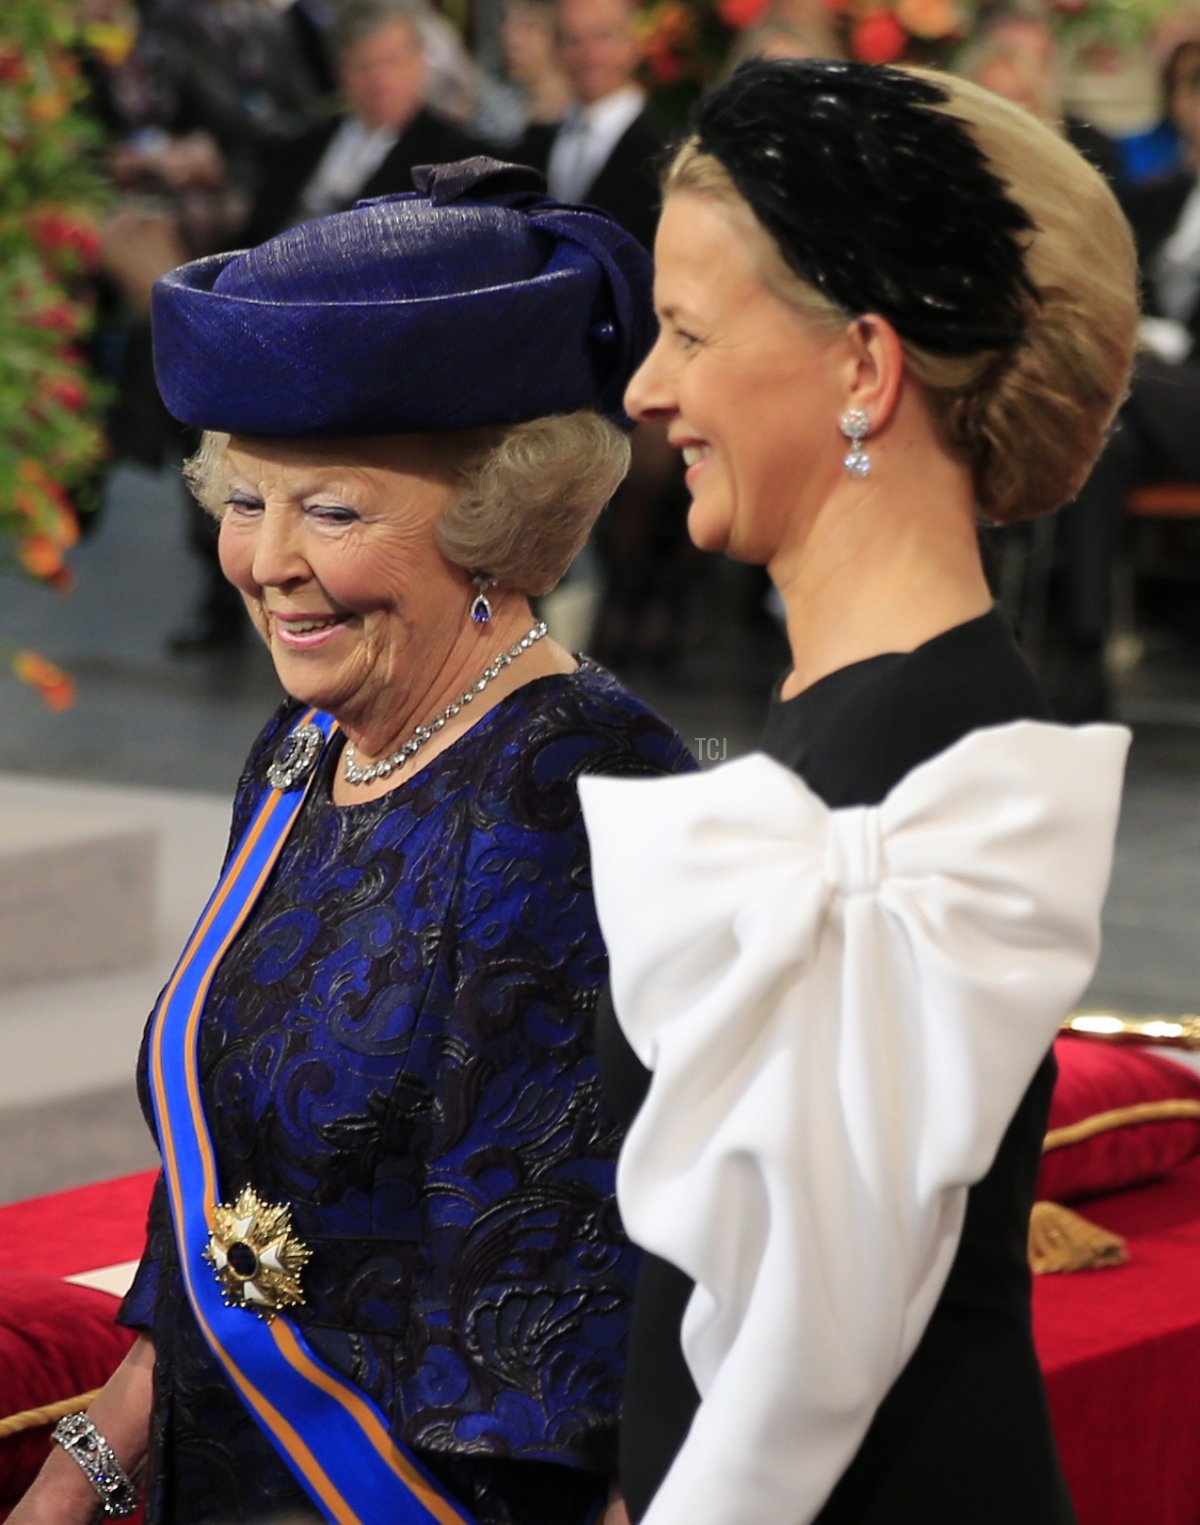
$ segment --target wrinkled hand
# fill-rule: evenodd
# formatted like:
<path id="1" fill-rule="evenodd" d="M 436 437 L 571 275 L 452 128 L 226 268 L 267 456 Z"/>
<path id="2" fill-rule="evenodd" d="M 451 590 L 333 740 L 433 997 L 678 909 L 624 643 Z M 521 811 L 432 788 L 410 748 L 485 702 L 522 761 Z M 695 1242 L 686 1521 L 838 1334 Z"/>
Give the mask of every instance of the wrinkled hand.
<path id="1" fill-rule="evenodd" d="M 136 1482 L 146 1455 L 152 1399 L 153 1346 L 146 1336 L 140 1336 L 88 1412 L 121 1461 L 128 1475 Z M 80 1467 L 56 1444 L 39 1474 L 8 1518 L 8 1525 L 89 1525 L 98 1516 L 97 1495 Z"/>

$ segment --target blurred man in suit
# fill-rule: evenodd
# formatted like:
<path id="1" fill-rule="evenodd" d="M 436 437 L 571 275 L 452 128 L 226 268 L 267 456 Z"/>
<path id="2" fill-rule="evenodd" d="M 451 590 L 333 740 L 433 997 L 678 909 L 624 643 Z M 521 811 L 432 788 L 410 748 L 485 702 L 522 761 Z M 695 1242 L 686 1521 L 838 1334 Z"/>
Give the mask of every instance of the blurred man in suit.
<path id="1" fill-rule="evenodd" d="M 360 199 L 412 190 L 411 171 L 414 166 L 463 158 L 483 151 L 479 144 L 426 103 L 426 72 L 420 7 L 411 0 L 344 0 L 334 15 L 331 38 L 346 111 L 271 152 L 265 164 L 260 195 L 245 232 L 245 242 L 254 244 L 296 223 L 348 208 Z"/>
<path id="2" fill-rule="evenodd" d="M 1119 198 L 1123 190 L 1121 153 L 1115 139 L 1068 109 L 1064 100 L 1063 62 L 1058 40 L 1040 0 L 1011 0 L 992 9 L 987 20 L 958 59 L 955 71 L 1019 105 L 1058 131 L 1104 176 Z"/>
<path id="3" fill-rule="evenodd" d="M 308 41 L 317 48 L 327 34 L 346 110 L 286 137 L 278 135 L 256 146 L 256 193 L 247 220 L 225 240 L 224 247 L 255 244 L 293 224 L 349 207 L 360 198 L 412 190 L 412 166 L 464 157 L 482 150 L 457 127 L 425 106 L 426 76 L 420 5 L 409 0 L 340 0 L 327 33 L 312 34 Z M 203 590 L 195 615 L 171 639 L 172 650 L 181 655 L 217 653 L 244 640 L 247 630 L 240 598 L 221 574 L 212 519 L 189 499 L 188 541 L 202 568 Z M 147 229 L 123 240 L 127 259 L 152 259 Z M 187 256 L 178 254 L 159 260 L 155 275 Z M 186 58 L 188 35 L 182 32 L 175 51 Z M 149 329 L 147 324 L 145 352 L 149 378 Z"/>
<path id="4" fill-rule="evenodd" d="M 636 74 L 642 59 L 631 0 L 556 0 L 555 19 L 563 66 L 576 98 L 560 125 L 531 127 L 522 145 L 521 157 L 545 172 L 551 194 L 562 200 L 587 202 L 608 211 L 648 248 L 652 247 L 659 202 L 657 171 L 667 138 L 656 123 Z"/>
<path id="5" fill-rule="evenodd" d="M 1057 706 L 1064 718 L 1078 720 L 1102 718 L 1110 707 L 1104 648 L 1110 628 L 1113 572 L 1122 544 L 1126 503 L 1134 486 L 1155 481 L 1181 481 L 1200 485 L 1200 230 L 1200 41 L 1182 44 L 1167 76 L 1168 110 L 1184 146 L 1187 167 L 1161 179 L 1132 187 L 1122 200 L 1137 241 L 1146 315 L 1141 326 L 1142 343 L 1130 392 L 1112 436 L 1079 496 L 1060 516 L 1060 541 L 1065 579 L 1065 622 L 1073 651 Z"/>
<path id="6" fill-rule="evenodd" d="M 516 155 L 544 171 L 551 194 L 560 199 L 586 202 L 606 211 L 651 250 L 659 212 L 658 172 L 668 141 L 637 78 L 642 55 L 631 0 L 556 0 L 554 19 L 563 66 L 576 100 L 559 125 L 530 127 Z M 641 424 L 632 436 L 633 456 L 629 476 L 598 524 L 595 543 L 603 580 L 589 650 L 620 670 L 642 661 L 660 667 L 678 655 L 694 557 L 685 529 L 686 501 L 681 465 L 659 424 Z"/>
<path id="7" fill-rule="evenodd" d="M 1200 177 L 1200 40 L 1182 42 L 1169 57 L 1163 82 L 1168 114 L 1184 146 L 1188 166 L 1162 178 L 1117 189 L 1137 240 L 1145 309 L 1140 332 L 1141 343 L 1129 394 L 1106 446 L 1078 497 L 1058 514 L 1056 555 L 1061 571 L 1061 598 L 1054 612 L 1063 646 L 1042 676 L 1060 719 L 1078 723 L 1107 717 L 1112 703 L 1106 651 L 1112 627 L 1114 573 L 1123 548 L 1128 498 L 1138 484 L 1160 481 L 1200 483 Z M 1112 181 L 1112 144 L 1100 132 L 1061 113 L 1061 95 L 1046 93 L 1045 80 L 1053 78 L 1052 55 L 1044 46 L 1047 27 L 1021 9 L 996 23 L 960 62 L 964 74 L 1040 115 L 1062 118 L 1067 138 Z"/>
<path id="8" fill-rule="evenodd" d="M 1148 312 L 1179 324 L 1182 331 L 1176 338 L 1173 358 L 1188 358 L 1200 331 L 1200 38 L 1180 43 L 1169 60 L 1166 77 L 1168 112 L 1184 147 L 1185 165 L 1140 187 L 1128 198 L 1128 210 L 1137 241 L 1146 284 L 1146 303 Z"/>

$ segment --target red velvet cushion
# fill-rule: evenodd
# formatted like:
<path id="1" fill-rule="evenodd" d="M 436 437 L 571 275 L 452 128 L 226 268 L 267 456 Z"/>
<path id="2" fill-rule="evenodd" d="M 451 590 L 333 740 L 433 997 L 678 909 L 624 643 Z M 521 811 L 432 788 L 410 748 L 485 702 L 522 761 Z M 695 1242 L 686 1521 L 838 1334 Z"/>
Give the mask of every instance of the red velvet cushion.
<path id="1" fill-rule="evenodd" d="M 121 1361 L 136 1335 L 112 1322 L 120 1303 L 115 1297 L 38 1273 L 0 1269 L 0 1419 L 101 1387 Z M 45 1426 L 0 1439 L 0 1503 L 11 1504 L 25 1489 L 49 1451 L 51 1426 Z"/>
<path id="2" fill-rule="evenodd" d="M 1181 1064 L 1147 1050 L 1084 1037 L 1063 1036 L 1054 1045 L 1060 1072 L 1051 1103 L 1046 1144 L 1037 1180 L 1037 1197 L 1042 1200 L 1073 1201 L 1139 1184 L 1162 1175 L 1200 1151 L 1200 1075 Z M 1060 1130 L 1077 1128 L 1088 1135 L 1070 1143 L 1056 1137 Z M 1181 1115 L 1171 1117 L 1167 1109 L 1175 1102 Z M 1130 1108 L 1146 1109 L 1131 1116 Z"/>

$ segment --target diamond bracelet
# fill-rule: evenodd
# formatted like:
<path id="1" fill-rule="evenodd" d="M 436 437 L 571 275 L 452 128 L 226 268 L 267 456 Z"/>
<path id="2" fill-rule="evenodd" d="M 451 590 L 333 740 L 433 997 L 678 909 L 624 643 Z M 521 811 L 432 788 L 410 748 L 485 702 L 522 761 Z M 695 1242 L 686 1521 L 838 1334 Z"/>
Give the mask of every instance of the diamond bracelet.
<path id="1" fill-rule="evenodd" d="M 81 1468 L 98 1497 L 105 1518 L 124 1519 L 134 1513 L 137 1505 L 136 1490 L 107 1442 L 85 1413 L 76 1413 L 60 1419 L 53 1432 L 53 1438 Z"/>

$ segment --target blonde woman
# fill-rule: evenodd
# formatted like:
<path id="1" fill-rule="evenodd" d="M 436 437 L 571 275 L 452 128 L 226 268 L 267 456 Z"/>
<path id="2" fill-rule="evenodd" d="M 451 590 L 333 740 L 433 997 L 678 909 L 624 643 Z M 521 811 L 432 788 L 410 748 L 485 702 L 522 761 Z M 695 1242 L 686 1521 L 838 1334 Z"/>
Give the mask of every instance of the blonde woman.
<path id="1" fill-rule="evenodd" d="M 1054 1070 L 1050 1043 L 1094 967 L 1127 739 L 1117 727 L 1057 727 L 990 594 L 980 562 L 976 523 L 1046 515 L 1072 496 L 1088 470 L 1126 386 L 1138 312 L 1128 227 L 1101 178 L 1052 130 L 977 87 L 945 77 L 842 62 L 751 62 L 700 104 L 693 134 L 669 169 L 656 248 L 657 343 L 626 392 L 632 414 L 663 423 L 687 466 L 690 536 L 700 548 L 766 567 L 784 605 L 792 660 L 769 712 L 762 753 L 691 778 L 646 784 L 588 779 L 582 785 L 616 1014 L 601 1021 L 602 1066 L 617 1110 L 631 1124 L 618 1171 L 618 1197 L 630 1235 L 647 1250 L 635 1306 L 622 1441 L 622 1475 L 632 1520 L 651 1525 L 896 1525 L 1063 1525 L 1071 1519 L 1030 1332 L 1026 1228 Z"/>

